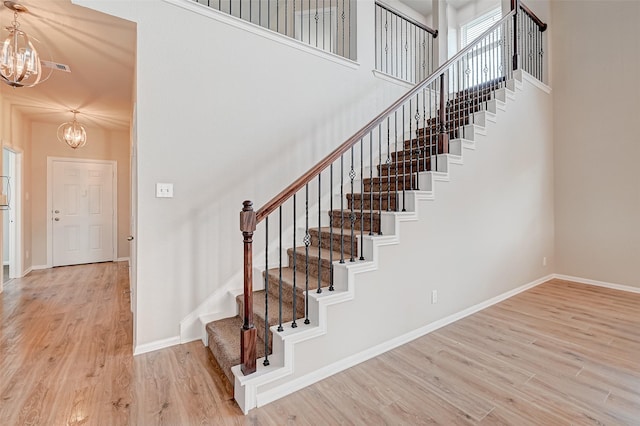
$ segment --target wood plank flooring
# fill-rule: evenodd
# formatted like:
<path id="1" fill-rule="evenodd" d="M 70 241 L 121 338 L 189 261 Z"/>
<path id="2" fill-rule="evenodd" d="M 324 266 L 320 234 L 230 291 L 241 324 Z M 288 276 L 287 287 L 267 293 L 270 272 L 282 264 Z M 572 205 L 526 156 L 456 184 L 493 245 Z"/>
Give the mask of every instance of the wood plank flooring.
<path id="1" fill-rule="evenodd" d="M 454 425 L 640 425 L 640 295 L 555 280 L 544 284 L 412 342 L 243 416 L 234 402 L 230 386 L 200 341 L 132 357 L 132 318 L 129 310 L 128 273 L 126 263 L 106 263 L 34 271 L 25 278 L 9 282 L 0 298 L 0 425 L 229 425 L 240 424 L 263 425 L 406 425 L 429 424 Z"/>

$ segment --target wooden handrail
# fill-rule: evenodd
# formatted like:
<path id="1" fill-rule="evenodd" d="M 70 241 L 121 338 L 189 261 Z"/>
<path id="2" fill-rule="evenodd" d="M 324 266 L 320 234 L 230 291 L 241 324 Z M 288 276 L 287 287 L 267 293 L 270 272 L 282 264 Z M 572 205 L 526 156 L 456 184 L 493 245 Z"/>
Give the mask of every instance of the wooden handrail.
<path id="1" fill-rule="evenodd" d="M 390 114 L 399 107 L 424 88 L 434 82 L 451 65 L 475 47 L 474 43 L 470 43 L 466 48 L 461 50 L 437 69 L 428 77 L 413 88 L 372 120 L 323 159 L 259 209 L 256 214 L 256 223 L 260 223 L 264 218 L 273 212 L 281 205 L 292 196 L 346 152 L 362 138 L 368 134 L 386 118 Z M 506 20 L 515 15 L 515 11 L 512 10 L 478 37 L 477 39 L 481 40 L 505 22 Z"/>
<path id="2" fill-rule="evenodd" d="M 520 7 L 534 22 L 539 28 L 541 32 L 544 32 L 547 28 L 547 24 L 543 22 L 542 21 L 533 11 L 522 2 L 520 2 Z"/>
<path id="3" fill-rule="evenodd" d="M 393 8 L 377 1 L 374 3 L 379 7 L 386 10 L 391 13 L 401 18 L 422 29 L 426 31 L 431 34 L 435 39 L 438 35 L 438 31 L 431 28 L 426 25 L 419 22 L 407 16 Z"/>

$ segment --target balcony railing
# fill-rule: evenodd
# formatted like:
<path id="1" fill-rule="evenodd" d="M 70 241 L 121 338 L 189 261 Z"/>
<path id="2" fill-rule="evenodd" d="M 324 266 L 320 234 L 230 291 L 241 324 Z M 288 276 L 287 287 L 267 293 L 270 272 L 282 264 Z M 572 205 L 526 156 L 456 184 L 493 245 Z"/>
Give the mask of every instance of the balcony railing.
<path id="1" fill-rule="evenodd" d="M 437 62 L 434 49 L 434 39 L 439 35 L 437 31 L 404 15 L 400 12 L 384 4 L 376 2 L 375 9 L 375 66 L 376 70 L 414 84 L 419 82 L 431 74 Z"/>
<path id="2" fill-rule="evenodd" d="M 235 17 L 300 41 L 314 47 L 352 60 L 356 60 L 355 37 L 356 0 L 192 0 Z"/>

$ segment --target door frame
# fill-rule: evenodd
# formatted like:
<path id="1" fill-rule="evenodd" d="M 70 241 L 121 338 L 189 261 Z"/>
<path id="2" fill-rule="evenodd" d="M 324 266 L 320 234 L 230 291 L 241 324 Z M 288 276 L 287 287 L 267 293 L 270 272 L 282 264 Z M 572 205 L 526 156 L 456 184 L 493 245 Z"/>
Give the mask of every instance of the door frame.
<path id="1" fill-rule="evenodd" d="M 112 182 L 113 192 L 112 190 L 113 203 L 112 226 L 113 231 L 112 261 L 117 260 L 118 238 L 118 226 L 117 218 L 118 214 L 117 195 L 117 161 L 113 160 L 104 160 L 80 158 L 52 157 L 47 156 L 47 215 L 46 219 L 47 223 L 47 268 L 53 268 L 53 206 L 53 166 L 54 162 L 68 162 L 102 164 L 108 164 L 112 165 Z"/>
<path id="2" fill-rule="evenodd" d="M 19 278 L 24 276 L 22 256 L 22 241 L 23 230 L 22 219 L 22 168 L 23 152 L 7 146 L 2 146 L 3 150 L 11 151 L 13 157 L 13 161 L 9 166 L 12 173 L 4 172 L 11 177 L 13 181 L 10 188 L 10 194 L 8 194 L 13 205 L 9 211 L 13 210 L 13 215 L 10 214 L 9 231 L 9 279 Z M 13 217 L 13 222 L 10 221 Z"/>

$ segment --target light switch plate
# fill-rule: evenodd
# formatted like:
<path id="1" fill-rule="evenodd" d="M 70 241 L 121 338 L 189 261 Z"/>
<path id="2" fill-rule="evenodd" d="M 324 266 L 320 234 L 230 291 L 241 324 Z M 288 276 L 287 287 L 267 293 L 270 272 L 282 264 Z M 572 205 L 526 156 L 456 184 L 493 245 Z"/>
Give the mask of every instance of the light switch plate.
<path id="1" fill-rule="evenodd" d="M 173 184 L 171 183 L 157 183 L 156 186 L 156 197 L 159 198 L 173 198 Z"/>

